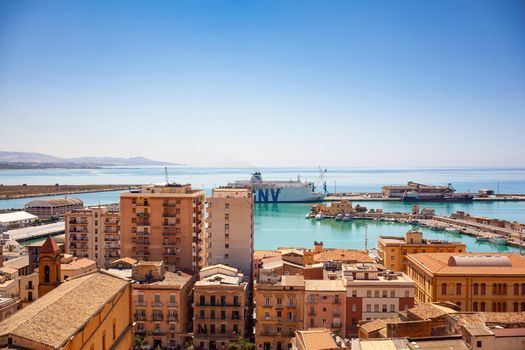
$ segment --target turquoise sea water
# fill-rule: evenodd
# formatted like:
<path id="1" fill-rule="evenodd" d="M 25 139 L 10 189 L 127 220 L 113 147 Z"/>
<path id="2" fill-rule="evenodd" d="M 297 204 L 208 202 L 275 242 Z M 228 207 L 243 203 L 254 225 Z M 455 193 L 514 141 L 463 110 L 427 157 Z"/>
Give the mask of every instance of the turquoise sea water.
<path id="1" fill-rule="evenodd" d="M 349 223 L 337 222 L 328 219 L 320 222 L 303 218 L 310 209 L 310 204 L 296 203 L 292 204 L 255 204 L 255 249 L 274 249 L 279 246 L 312 246 L 314 240 L 323 241 L 326 246 L 348 248 L 364 248 L 365 232 L 365 224 L 368 224 L 368 248 L 375 247 L 378 235 L 403 235 L 411 225 L 358 220 Z M 460 191 L 477 191 L 481 188 L 491 188 L 495 190 L 499 187 L 500 193 L 525 193 L 525 169 L 389 169 L 339 168 L 328 170 L 327 179 L 329 190 L 333 191 L 336 185 L 338 191 L 379 191 L 383 184 L 401 184 L 411 180 L 431 184 L 446 184 L 450 182 Z M 34 170 L 0 171 L 0 184 L 124 184 L 141 184 L 163 182 L 165 170 L 161 167 L 146 167 L 144 168 L 118 168 L 66 170 Z M 170 181 L 193 183 L 194 188 L 204 188 L 208 193 L 213 187 L 225 184 L 230 181 L 247 179 L 254 169 L 234 168 L 210 168 L 170 167 Z M 462 210 L 474 214 L 525 222 L 525 202 L 508 202 L 441 203 L 419 203 L 423 207 L 435 208 L 437 214 L 447 215 L 458 210 Z M 505 251 L 514 249 L 504 246 L 477 242 L 471 237 L 424 229 L 426 238 L 453 240 L 466 242 L 468 251 Z M 297 178 L 298 174 L 314 182 L 318 175 L 318 170 L 313 168 L 268 168 L 261 170 L 265 179 L 280 180 Z M 86 205 L 119 202 L 119 191 L 111 191 L 71 195 L 83 200 Z M 388 212 L 409 212 L 412 205 L 399 202 L 354 202 L 369 208 L 380 208 Z M 0 209 L 11 208 L 22 208 L 24 204 L 34 198 L 17 199 L 0 201 Z"/>

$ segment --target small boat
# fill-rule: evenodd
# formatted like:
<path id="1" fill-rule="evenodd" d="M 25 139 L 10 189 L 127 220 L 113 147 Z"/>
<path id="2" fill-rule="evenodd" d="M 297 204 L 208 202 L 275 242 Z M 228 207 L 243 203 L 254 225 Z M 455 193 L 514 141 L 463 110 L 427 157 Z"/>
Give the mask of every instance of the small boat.
<path id="1" fill-rule="evenodd" d="M 340 213 L 336 215 L 335 218 L 336 221 L 341 221 L 343 219 L 344 215 L 341 213 Z"/>
<path id="2" fill-rule="evenodd" d="M 350 221 L 354 218 L 353 217 L 352 215 L 348 213 L 349 214 L 346 214 L 344 215 L 342 220 L 345 221 Z"/>
<path id="3" fill-rule="evenodd" d="M 482 242 L 486 242 L 489 241 L 489 237 L 484 236 L 480 235 L 477 235 L 476 237 L 476 241 Z"/>
<path id="4" fill-rule="evenodd" d="M 445 228 L 445 230 L 446 231 L 450 233 L 460 233 L 460 230 L 452 227 L 449 227 Z"/>
<path id="5" fill-rule="evenodd" d="M 316 214 L 315 217 L 316 220 L 322 220 L 326 217 L 325 216 L 322 212 L 320 212 Z"/>
<path id="6" fill-rule="evenodd" d="M 489 242 L 497 244 L 506 245 L 508 243 L 508 239 L 506 237 L 500 236 L 493 236 L 489 238 Z"/>

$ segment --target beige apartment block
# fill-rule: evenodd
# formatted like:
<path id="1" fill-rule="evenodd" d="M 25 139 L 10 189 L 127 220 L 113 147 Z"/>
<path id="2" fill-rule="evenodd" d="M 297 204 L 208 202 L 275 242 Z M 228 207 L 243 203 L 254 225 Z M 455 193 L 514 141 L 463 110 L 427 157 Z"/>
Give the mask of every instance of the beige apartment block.
<path id="1" fill-rule="evenodd" d="M 132 279 L 136 282 L 132 284 L 132 301 L 133 319 L 135 323 L 134 331 L 135 335 L 146 340 L 153 350 L 159 346 L 164 349 L 186 348 L 189 342 L 189 326 L 191 307 L 191 293 L 193 282 L 192 276 L 182 272 L 174 272 L 166 271 L 163 261 L 140 261 L 132 266 Z"/>
<path id="2" fill-rule="evenodd" d="M 114 207 L 103 206 L 93 207 L 73 210 L 65 214 L 66 249 L 66 253 L 81 258 L 88 258 L 95 261 L 99 267 L 108 267 L 110 263 L 120 257 L 120 212 Z"/>
<path id="3" fill-rule="evenodd" d="M 235 342 L 246 335 L 248 322 L 247 287 L 243 274 L 235 268 L 219 264 L 203 268 L 199 273 L 199 278 L 194 287 L 194 301 L 193 344 L 195 350 L 204 350 L 227 349 L 230 342 Z"/>
<path id="4" fill-rule="evenodd" d="M 189 272 L 194 272 L 204 265 L 202 253 L 204 233 L 205 193 L 201 190 L 193 190 L 190 185 L 167 184 L 146 187 L 121 194 L 120 202 L 121 218 L 121 256 L 140 260 L 163 261 L 167 269 L 171 271 L 182 270 Z"/>
<path id="5" fill-rule="evenodd" d="M 254 246 L 253 240 L 254 230 L 254 221 L 253 217 L 254 213 L 253 195 L 250 189 L 232 188 L 217 188 L 213 190 L 212 196 L 207 198 L 207 210 L 208 214 L 207 221 L 207 234 L 206 247 L 207 265 L 224 264 L 238 268 L 246 277 L 251 275 Z"/>

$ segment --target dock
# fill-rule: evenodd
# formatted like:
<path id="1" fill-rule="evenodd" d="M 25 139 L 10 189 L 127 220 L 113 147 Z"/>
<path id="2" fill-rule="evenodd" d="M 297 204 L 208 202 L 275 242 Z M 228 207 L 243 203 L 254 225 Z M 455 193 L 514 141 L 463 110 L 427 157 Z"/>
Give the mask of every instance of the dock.
<path id="1" fill-rule="evenodd" d="M 403 201 L 403 198 L 398 198 L 388 197 L 379 192 L 363 192 L 357 193 L 347 192 L 345 193 L 329 193 L 324 199 L 324 201 L 332 202 L 344 200 L 365 202 L 388 201 Z M 474 194 L 472 201 L 488 202 L 499 201 L 525 201 L 525 194 L 501 194 L 485 197 Z M 442 202 L 453 203 L 456 201 L 443 200 Z M 418 201 L 406 201 L 406 203 L 418 203 Z M 432 202 L 440 202 L 439 200 L 432 200 Z"/>

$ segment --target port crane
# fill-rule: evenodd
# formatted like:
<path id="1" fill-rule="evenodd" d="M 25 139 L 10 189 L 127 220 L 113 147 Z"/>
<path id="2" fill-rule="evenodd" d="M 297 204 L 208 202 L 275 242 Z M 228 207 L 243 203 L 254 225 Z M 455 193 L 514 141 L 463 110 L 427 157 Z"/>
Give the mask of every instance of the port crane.
<path id="1" fill-rule="evenodd" d="M 323 188 L 323 192 L 326 194 L 328 192 L 327 189 L 327 184 L 325 178 L 325 174 L 327 173 L 327 169 L 325 167 L 324 171 L 321 167 L 322 166 L 318 166 L 319 170 L 319 175 L 316 182 L 319 184 L 323 183 L 322 184 Z"/>

